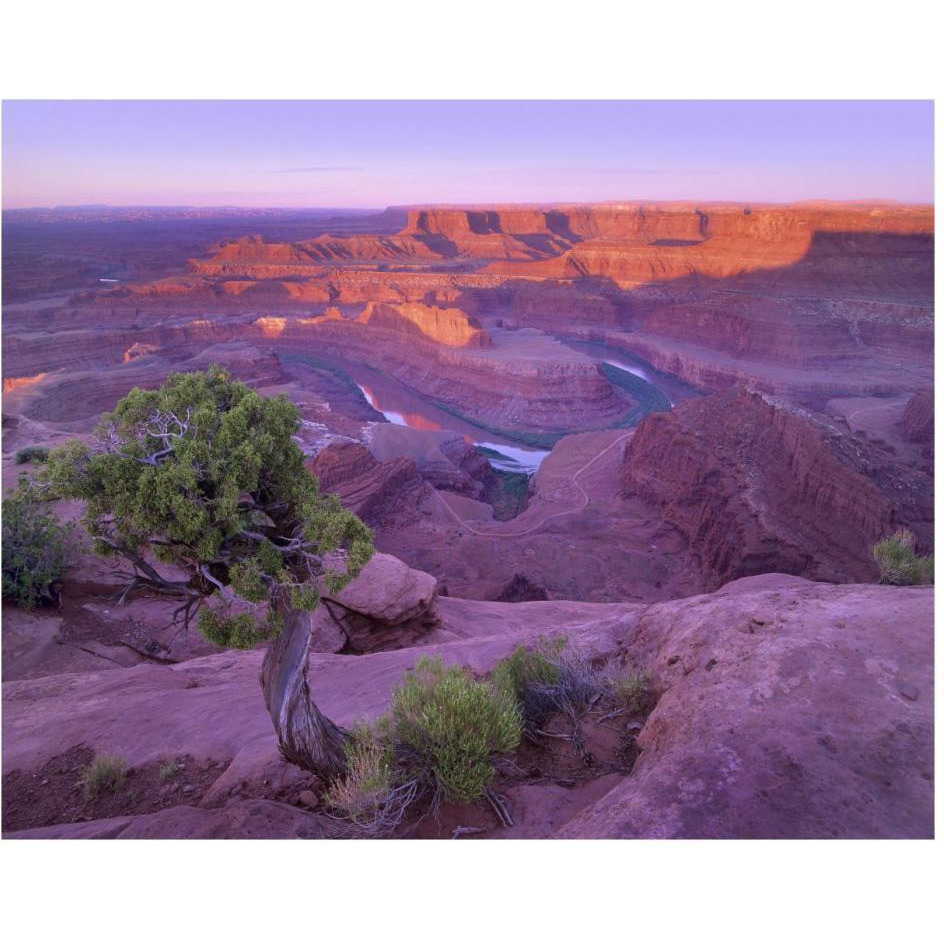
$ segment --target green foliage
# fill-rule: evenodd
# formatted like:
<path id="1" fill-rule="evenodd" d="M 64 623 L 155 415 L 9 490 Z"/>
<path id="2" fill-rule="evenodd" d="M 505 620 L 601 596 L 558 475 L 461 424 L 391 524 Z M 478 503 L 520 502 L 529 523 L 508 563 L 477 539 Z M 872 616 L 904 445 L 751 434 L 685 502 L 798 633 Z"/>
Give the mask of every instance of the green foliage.
<path id="1" fill-rule="evenodd" d="M 242 598 L 252 603 L 260 602 L 266 599 L 268 594 L 268 588 L 264 578 L 264 572 L 259 566 L 257 561 L 253 559 L 238 562 L 229 569 L 230 586 Z"/>
<path id="2" fill-rule="evenodd" d="M 324 796 L 326 803 L 359 826 L 366 827 L 375 821 L 378 809 L 388 796 L 398 774 L 394 766 L 394 755 L 390 743 L 366 723 L 356 725 L 345 747 L 347 766 L 345 776 L 332 782 Z"/>
<path id="3" fill-rule="evenodd" d="M 121 755 L 103 755 L 95 758 L 85 771 L 81 781 L 86 800 L 93 801 L 106 794 L 116 794 L 124 782 L 128 768 L 126 760 Z"/>
<path id="4" fill-rule="evenodd" d="M 921 556 L 916 553 L 916 539 L 913 533 L 905 529 L 900 529 L 891 536 L 876 544 L 873 549 L 873 555 L 879 566 L 880 572 L 880 582 L 895 585 L 934 584 L 934 569 L 933 556 Z"/>
<path id="5" fill-rule="evenodd" d="M 267 610 L 261 619 L 252 612 L 230 613 L 226 607 L 218 607 L 210 605 L 201 609 L 198 619 L 198 628 L 205 639 L 225 648 L 250 649 L 278 634 L 281 629 L 281 618 L 275 610 Z"/>
<path id="6" fill-rule="evenodd" d="M 559 657 L 567 644 L 567 639 L 564 635 L 550 638 L 540 637 L 536 648 L 530 649 L 523 645 L 519 645 L 512 654 L 500 661 L 492 672 L 492 678 L 496 687 L 511 694 L 519 703 L 523 703 L 527 689 L 537 684 L 556 683 L 560 677 Z"/>
<path id="7" fill-rule="evenodd" d="M 632 712 L 640 711 L 645 705 L 651 686 L 651 677 L 650 672 L 614 662 L 605 667 L 603 675 L 611 697 L 612 702 L 624 710 Z"/>
<path id="8" fill-rule="evenodd" d="M 33 462 L 38 463 L 45 463 L 48 459 L 50 451 L 48 447 L 36 445 L 29 445 L 18 450 L 15 454 L 15 460 L 16 464 L 24 464 Z"/>
<path id="9" fill-rule="evenodd" d="M 440 659 L 433 660 L 423 657 L 392 694 L 391 721 L 394 739 L 404 750 L 415 776 L 421 778 L 430 770 L 448 800 L 461 803 L 471 802 L 482 796 L 494 777 L 491 755 L 513 750 L 519 743 L 521 735 L 521 719 L 512 696 L 489 683 L 476 681 L 466 669 L 456 666 L 444 668 Z"/>
<path id="10" fill-rule="evenodd" d="M 320 578 L 335 592 L 357 575 L 373 553 L 372 532 L 333 496 L 322 494 L 293 438 L 300 426 L 299 408 L 282 396 L 264 398 L 216 365 L 203 372 L 172 374 L 159 390 L 134 389 L 100 420 L 94 447 L 75 441 L 52 452 L 43 475 L 59 496 L 86 501 L 84 524 L 102 554 L 149 555 L 184 568 L 193 576 L 191 585 L 220 604 L 220 585 L 253 605 L 285 598 L 304 609 L 315 608 L 319 596 L 312 582 L 327 561 L 332 564 Z M 273 626 L 243 614 L 227 616 L 218 611 L 201 617 L 201 628 L 213 642 L 247 647 L 271 634 Z"/>
<path id="11" fill-rule="evenodd" d="M 172 779 L 178 773 L 178 767 L 175 761 L 169 761 L 162 764 L 159 769 L 159 778 L 161 782 L 166 782 Z"/>
<path id="12" fill-rule="evenodd" d="M 570 645 L 565 635 L 550 639 L 542 637 L 534 648 L 520 646 L 510 655 L 497 664 L 492 674 L 494 685 L 515 699 L 523 722 L 524 733 L 535 742 L 543 733 L 542 725 L 552 715 L 559 712 L 570 721 L 573 727 L 572 741 L 578 753 L 583 749 L 581 721 L 591 710 L 641 711 L 646 707 L 650 689 L 650 673 L 612 660 L 600 669 L 591 659 Z"/>
<path id="13" fill-rule="evenodd" d="M 43 602 L 51 602 L 53 598 L 53 584 L 65 574 L 71 555 L 69 540 L 71 526 L 63 526 L 52 513 L 43 509 L 36 490 L 22 474 L 17 490 L 2 502 L 2 595 L 26 608 L 32 608 Z"/>
<path id="14" fill-rule="evenodd" d="M 310 611 L 317 608 L 319 601 L 317 590 L 311 585 L 293 587 L 291 591 L 290 600 L 293 608 L 303 610 Z"/>

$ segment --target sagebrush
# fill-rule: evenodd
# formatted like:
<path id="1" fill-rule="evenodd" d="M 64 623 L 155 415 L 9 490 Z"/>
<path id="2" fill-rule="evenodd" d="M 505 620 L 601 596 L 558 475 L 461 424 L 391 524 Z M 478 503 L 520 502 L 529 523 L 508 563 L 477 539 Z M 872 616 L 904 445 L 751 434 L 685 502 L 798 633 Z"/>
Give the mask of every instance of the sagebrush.
<path id="1" fill-rule="evenodd" d="M 125 759 L 119 755 L 102 755 L 95 758 L 86 769 L 82 778 L 83 790 L 86 800 L 93 801 L 107 794 L 116 794 L 124 782 L 128 771 L 128 765 Z"/>
<path id="2" fill-rule="evenodd" d="M 331 782 L 323 797 L 327 806 L 349 821 L 360 832 L 368 836 L 383 836 L 393 831 L 402 821 L 409 807 L 420 791 L 420 782 L 397 765 L 395 748 L 388 719 L 382 719 L 375 728 L 363 722 L 355 727 L 345 747 L 347 764 L 345 774 Z"/>
<path id="3" fill-rule="evenodd" d="M 407 764 L 419 777 L 430 771 L 447 800 L 468 804 L 484 795 L 494 776 L 493 755 L 513 751 L 520 741 L 522 730 L 521 716 L 512 695 L 489 682 L 475 680 L 467 669 L 457 666 L 444 667 L 441 660 L 423 657 L 393 693 L 390 717 L 395 740 L 407 757 Z"/>
<path id="4" fill-rule="evenodd" d="M 613 702 L 621 708 L 631 712 L 636 712 L 643 709 L 649 696 L 651 685 L 651 673 L 614 660 L 605 666 L 602 674 Z"/>
<path id="5" fill-rule="evenodd" d="M 914 534 L 906 529 L 899 529 L 894 534 L 875 545 L 873 549 L 873 555 L 879 566 L 881 583 L 894 585 L 934 584 L 934 569 L 933 556 L 922 556 L 916 553 L 916 539 Z"/>
<path id="6" fill-rule="evenodd" d="M 494 775 L 493 757 L 516 749 L 521 737 L 521 718 L 514 697 L 488 680 L 476 680 L 464 666 L 444 667 L 440 659 L 422 657 L 391 695 L 391 711 L 372 726 L 365 723 L 357 725 L 346 740 L 346 772 L 331 782 L 324 795 L 326 805 L 363 835 L 378 836 L 390 834 L 403 820 L 410 806 L 423 797 L 434 810 L 442 800 L 468 804 L 487 794 Z"/>
<path id="7" fill-rule="evenodd" d="M 559 713 L 568 719 L 571 725 L 573 746 L 578 753 L 584 749 L 581 721 L 589 712 L 604 709 L 611 714 L 642 711 L 648 702 L 651 688 L 651 678 L 648 672 L 613 659 L 598 667 L 590 657 L 573 646 L 565 636 L 549 637 L 542 637 L 531 647 L 521 646 L 497 664 L 492 674 L 496 687 L 509 694 L 516 700 L 522 720 L 524 733 L 533 741 L 537 741 L 547 733 L 541 728 L 550 716 Z"/>

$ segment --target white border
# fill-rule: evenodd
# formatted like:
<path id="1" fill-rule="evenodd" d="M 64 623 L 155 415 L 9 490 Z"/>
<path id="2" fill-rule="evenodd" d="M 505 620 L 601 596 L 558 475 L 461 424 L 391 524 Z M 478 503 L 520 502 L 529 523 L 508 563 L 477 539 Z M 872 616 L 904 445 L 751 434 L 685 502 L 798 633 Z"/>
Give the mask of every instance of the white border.
<path id="1" fill-rule="evenodd" d="M 648 942 L 925 941 L 939 888 L 940 846 L 929 842 L 481 843 L 1 843 L 4 930 L 25 939 L 83 938 L 146 941 L 275 940 L 296 937 L 426 941 L 533 939 L 552 941 L 638 940 Z M 928 3 L 818 2 L 675 2 L 660 4 L 581 2 L 359 2 L 355 4 L 171 2 L 141 4 L 84 2 L 7 5 L 3 20 L 1 95 L 12 98 L 935 98 L 941 46 Z"/>

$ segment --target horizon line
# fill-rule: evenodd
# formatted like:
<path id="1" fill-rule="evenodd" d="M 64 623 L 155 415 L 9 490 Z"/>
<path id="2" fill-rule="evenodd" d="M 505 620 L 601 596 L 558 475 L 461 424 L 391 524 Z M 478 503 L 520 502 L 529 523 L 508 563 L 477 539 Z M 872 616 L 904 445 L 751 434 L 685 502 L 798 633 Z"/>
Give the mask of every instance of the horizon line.
<path id="1" fill-rule="evenodd" d="M 206 210 L 333 211 L 383 212 L 391 210 L 436 209 L 475 209 L 489 207 L 507 207 L 552 208 L 576 206 L 703 206 L 781 206 L 838 205 L 920 207 L 935 207 L 935 201 L 905 201 L 882 197 L 843 198 L 810 197 L 797 200 L 700 199 L 696 198 L 666 199 L 642 199 L 514 201 L 499 200 L 468 203 L 445 201 L 367 206 L 321 205 L 275 205 L 259 203 L 233 204 L 182 204 L 103 203 L 97 202 L 70 204 L 7 206 L 0 207 L 0 212 L 108 210 Z"/>

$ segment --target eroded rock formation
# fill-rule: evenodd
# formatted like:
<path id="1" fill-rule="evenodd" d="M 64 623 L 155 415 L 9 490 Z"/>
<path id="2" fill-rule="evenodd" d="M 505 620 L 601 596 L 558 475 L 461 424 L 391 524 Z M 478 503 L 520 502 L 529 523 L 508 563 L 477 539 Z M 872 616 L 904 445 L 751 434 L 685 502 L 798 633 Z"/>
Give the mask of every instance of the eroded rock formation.
<path id="1" fill-rule="evenodd" d="M 344 505 L 369 524 L 376 525 L 392 517 L 396 520 L 410 520 L 411 510 L 429 489 L 419 476 L 414 461 L 400 455 L 386 462 L 378 462 L 365 445 L 353 442 L 333 442 L 320 451 L 309 463 L 309 469 L 320 480 L 322 491 L 338 495 Z"/>
<path id="2" fill-rule="evenodd" d="M 773 571 L 839 581 L 868 581 L 878 577 L 870 548 L 893 530 L 903 510 L 868 477 L 872 467 L 862 446 L 839 430 L 761 394 L 743 389 L 684 403 L 670 413 L 651 416 L 641 424 L 627 450 L 624 464 L 626 493 L 656 503 L 666 518 L 682 532 L 697 558 L 706 587 L 710 590 L 732 579 Z"/>
<path id="3" fill-rule="evenodd" d="M 573 819 L 557 835 L 563 838 L 880 838 L 929 836 L 932 759 L 930 636 L 926 636 L 928 589 L 813 585 L 801 580 L 773 574 L 734 582 L 713 595 L 653 606 L 641 618 L 631 651 L 652 668 L 662 694 L 638 739 L 641 754 L 631 776 Z"/>
<path id="4" fill-rule="evenodd" d="M 929 468 L 933 468 L 934 446 L 934 399 L 933 388 L 928 387 L 918 390 L 906 405 L 902 419 L 902 428 L 907 441 L 919 444 L 922 448 L 922 457 Z"/>

